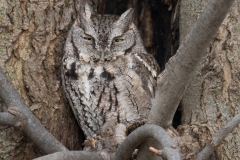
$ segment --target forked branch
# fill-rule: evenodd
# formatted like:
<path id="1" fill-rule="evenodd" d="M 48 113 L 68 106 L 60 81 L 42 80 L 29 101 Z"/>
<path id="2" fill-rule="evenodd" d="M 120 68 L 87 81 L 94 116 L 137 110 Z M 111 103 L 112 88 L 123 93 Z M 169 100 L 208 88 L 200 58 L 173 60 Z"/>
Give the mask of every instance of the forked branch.
<path id="1" fill-rule="evenodd" d="M 208 47 L 214 36 L 227 14 L 234 1 L 235 0 L 211 0 L 197 21 L 194 26 L 185 38 L 183 42 L 180 46 L 175 56 L 172 57 L 166 65 L 165 70 L 159 75 L 158 80 L 158 87 L 156 90 L 155 99 L 151 102 L 153 102 L 152 108 L 148 117 L 148 123 L 156 124 L 164 128 L 168 128 L 172 123 L 173 117 L 178 106 L 181 100 L 185 90 L 195 71 L 201 60 L 206 54 L 207 47 Z M 141 155 L 145 155 L 146 150 L 141 150 L 138 152 L 145 152 Z"/>
<path id="2" fill-rule="evenodd" d="M 0 97 L 3 101 L 6 106 L 8 106 L 8 111 L 6 112 L 0 113 L 0 124 L 10 125 L 12 126 L 19 127 L 34 143 L 36 145 L 45 153 L 47 154 L 62 151 L 67 151 L 68 149 L 63 146 L 53 135 L 48 132 L 40 122 L 33 114 L 26 105 L 22 98 L 19 95 L 7 78 L 1 69 L 0 70 Z"/>
<path id="3" fill-rule="evenodd" d="M 153 123 L 152 125 L 147 125 L 140 127 L 130 134 L 117 150 L 115 157 L 116 160 L 120 159 L 123 160 L 129 158 L 136 147 L 148 138 L 154 138 L 161 143 L 162 147 L 168 149 L 166 156 L 169 159 L 180 159 L 180 155 L 177 149 L 173 147 L 174 143 L 164 130 L 158 126 L 154 125 L 157 124 L 166 128 L 171 124 L 174 113 L 181 99 L 185 89 L 192 75 L 203 56 L 206 54 L 206 49 L 211 41 L 226 15 L 235 0 L 212 0 L 201 15 L 197 22 L 180 47 L 177 54 L 169 61 L 164 72 L 159 76 L 157 93 L 156 94 L 156 98 L 153 102 L 153 106 L 150 112 L 148 122 Z M 77 156 L 72 152 L 59 152 L 62 151 L 68 151 L 56 138 L 52 136 L 34 116 L 17 92 L 8 80 L 0 68 L 0 97 L 8 108 L 8 112 L 0 113 L 0 124 L 6 124 L 20 127 L 28 136 L 41 150 L 47 154 L 58 152 L 60 153 L 53 154 L 59 158 L 64 155 Z M 211 146 L 207 146 L 199 155 L 200 156 L 206 154 L 205 150 L 212 150 Z M 89 155 L 89 153 L 81 152 L 79 156 L 94 156 L 93 154 Z M 221 138 L 215 140 L 215 136 L 213 139 L 213 144 L 216 145 L 220 142 Z"/>
<path id="4" fill-rule="evenodd" d="M 133 152 L 141 143 L 150 138 L 153 138 L 158 141 L 165 150 L 165 158 L 167 158 L 169 160 L 179 160 L 181 159 L 180 154 L 175 144 L 171 138 L 163 128 L 159 126 L 152 124 L 147 124 L 145 125 L 140 127 L 135 130 L 130 134 L 118 148 L 116 152 L 114 160 L 128 160 L 131 156 Z"/>
<path id="5" fill-rule="evenodd" d="M 18 128 L 22 130 L 34 143 L 37 147 L 41 149 L 45 154 L 49 154 L 51 155 L 44 156 L 36 159 L 46 160 L 49 159 L 53 160 L 55 159 L 62 160 L 77 159 L 86 160 L 90 159 L 97 160 L 103 160 L 101 156 L 97 154 L 89 152 L 77 151 L 70 151 L 61 144 L 53 135 L 48 132 L 40 122 L 33 114 L 26 105 L 22 98 L 19 95 L 0 68 L 0 97 L 3 101 L 6 106 L 8 106 L 8 110 L 5 112 L 0 112 L 0 124 L 13 126 Z M 54 152 L 56 154 L 50 154 Z"/>
<path id="6" fill-rule="evenodd" d="M 158 87 L 156 91 L 156 97 L 153 102 L 153 106 L 150 112 L 148 120 L 149 123 L 156 124 L 166 128 L 170 126 L 172 122 L 173 117 L 183 95 L 188 83 L 196 69 L 203 56 L 207 55 L 206 54 L 206 50 L 224 19 L 234 1 L 235 0 L 211 0 L 197 21 L 192 29 L 183 42 L 180 46 L 175 56 L 172 57 L 166 65 L 165 69 L 158 78 Z"/>

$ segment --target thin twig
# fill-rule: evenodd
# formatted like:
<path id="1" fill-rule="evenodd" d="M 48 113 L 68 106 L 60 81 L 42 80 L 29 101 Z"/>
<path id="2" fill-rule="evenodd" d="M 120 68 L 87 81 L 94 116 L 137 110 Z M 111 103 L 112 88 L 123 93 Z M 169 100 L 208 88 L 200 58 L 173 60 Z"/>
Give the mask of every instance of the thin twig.
<path id="1" fill-rule="evenodd" d="M 174 159 L 171 154 L 172 154 L 172 150 L 175 148 L 171 147 L 170 148 L 168 147 L 163 148 L 165 149 L 159 150 L 158 150 L 152 147 L 150 147 L 149 150 L 150 151 L 156 154 L 156 155 L 161 157 L 165 159 Z"/>
<path id="2" fill-rule="evenodd" d="M 8 108 L 8 112 L 2 113 L 0 115 L 0 123 L 15 126 L 21 127 L 21 131 L 22 129 L 26 135 L 33 141 L 35 145 L 39 147 L 43 152 L 47 154 L 62 151 L 67 151 L 67 147 L 66 149 L 53 135 L 48 132 L 40 122 L 33 114 L 26 105 L 22 98 L 19 95 L 7 78 L 1 69 L 0 70 L 0 97 Z M 9 122 L 6 121 L 9 120 Z"/>
<path id="3" fill-rule="evenodd" d="M 207 144 L 203 149 L 202 151 L 198 153 L 196 160 L 206 160 L 210 157 L 213 152 L 215 148 L 217 148 L 227 135 L 232 132 L 235 127 L 237 127 L 240 122 L 240 114 L 239 112 L 236 116 L 223 127 L 213 136 L 211 144 Z"/>
<path id="4" fill-rule="evenodd" d="M 131 156 L 133 152 L 141 143 L 150 138 L 154 138 L 155 139 L 160 143 L 163 148 L 166 148 L 165 155 L 168 159 L 169 160 L 180 160 L 181 158 L 178 150 L 177 148 L 171 146 L 175 146 L 173 141 L 171 138 L 163 128 L 159 126 L 152 124 L 147 124 L 145 125 L 140 127 L 135 130 L 130 134 L 118 148 L 116 152 L 114 160 L 128 160 Z"/>
<path id="5" fill-rule="evenodd" d="M 160 155 L 161 156 L 160 150 L 158 150 L 152 147 L 150 147 L 149 150 L 157 155 Z"/>

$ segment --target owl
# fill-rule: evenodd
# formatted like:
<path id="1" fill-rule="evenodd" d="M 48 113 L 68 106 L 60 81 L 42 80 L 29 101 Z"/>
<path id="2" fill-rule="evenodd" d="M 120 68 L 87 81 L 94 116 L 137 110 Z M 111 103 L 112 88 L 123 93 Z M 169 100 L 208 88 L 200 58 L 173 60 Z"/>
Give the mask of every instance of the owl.
<path id="1" fill-rule="evenodd" d="M 139 33 L 136 27 L 133 23 L 133 9 L 129 9 L 120 16 L 112 15 L 101 15 L 94 12 L 90 5 L 87 3 L 80 8 L 79 15 L 68 34 L 65 44 L 62 69 L 62 77 L 63 87 L 71 107 L 76 118 L 87 139 L 84 147 L 93 150 L 99 150 L 104 149 L 115 150 L 119 144 L 121 144 L 129 133 L 137 127 L 144 124 L 152 105 L 151 100 L 155 95 L 156 83 L 159 72 L 159 67 L 153 56 L 147 53 L 144 47 Z"/>

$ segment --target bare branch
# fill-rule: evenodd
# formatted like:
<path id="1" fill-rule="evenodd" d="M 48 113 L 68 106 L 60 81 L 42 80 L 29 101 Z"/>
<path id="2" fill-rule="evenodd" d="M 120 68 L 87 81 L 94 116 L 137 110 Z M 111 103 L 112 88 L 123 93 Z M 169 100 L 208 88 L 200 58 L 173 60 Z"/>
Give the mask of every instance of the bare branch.
<path id="1" fill-rule="evenodd" d="M 34 159 L 35 160 L 77 160 L 75 159 L 82 160 L 103 160 L 103 158 L 99 155 L 95 153 L 91 152 L 81 151 L 66 151 L 62 152 L 58 152 L 44 156 Z"/>
<path id="2" fill-rule="evenodd" d="M 17 125 L 19 121 L 16 117 L 11 114 L 7 112 L 0 112 L 0 124 L 13 126 L 17 126 Z"/>
<path id="3" fill-rule="evenodd" d="M 1 124 L 6 124 L 21 127 L 21 131 L 22 129 L 26 135 L 45 153 L 52 153 L 60 151 L 67 151 L 67 149 L 52 135 L 48 132 L 40 122 L 33 114 L 26 105 L 23 100 L 19 95 L 7 78 L 0 68 L 0 97 L 8 108 L 8 113 L 2 113 L 0 114 L 0 118 Z M 9 122 L 6 121 L 9 120 Z M 6 118 L 5 120 L 3 119 Z"/>
<path id="4" fill-rule="evenodd" d="M 163 128 L 159 126 L 152 124 L 147 124 L 145 125 L 140 127 L 133 131 L 118 148 L 116 152 L 114 160 L 128 160 L 131 156 L 133 152 L 141 143 L 150 138 L 154 138 L 155 139 L 160 143 L 163 148 L 166 148 L 166 156 L 168 159 L 169 160 L 176 160 L 181 159 L 178 149 L 172 147 L 175 146 L 173 141 L 171 138 Z"/>
<path id="5" fill-rule="evenodd" d="M 174 114 L 177 108 L 190 79 L 195 70 L 202 58 L 202 57 L 206 55 L 206 50 L 225 17 L 230 8 L 235 0 L 211 0 L 211 1 L 200 16 L 195 25 L 190 32 L 186 37 L 175 56 L 172 57 L 166 65 L 165 69 L 158 78 L 158 87 L 156 93 L 155 100 L 153 100 L 153 106 L 151 110 L 149 115 L 148 122 L 159 125 L 165 128 L 171 125 Z"/>
<path id="6" fill-rule="evenodd" d="M 236 127 L 237 127 L 240 122 L 240 113 L 238 113 L 235 117 L 222 128 L 213 136 L 211 144 L 207 144 L 200 153 L 198 153 L 196 160 L 206 160 L 210 157 L 213 152 L 215 148 L 217 148 L 227 135 L 232 132 L 232 130 Z"/>

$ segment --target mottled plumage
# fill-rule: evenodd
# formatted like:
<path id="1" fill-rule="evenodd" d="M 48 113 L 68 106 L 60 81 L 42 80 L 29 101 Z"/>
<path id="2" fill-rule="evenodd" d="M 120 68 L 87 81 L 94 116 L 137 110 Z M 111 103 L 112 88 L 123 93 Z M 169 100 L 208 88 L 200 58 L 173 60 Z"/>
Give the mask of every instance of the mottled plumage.
<path id="1" fill-rule="evenodd" d="M 78 122 L 85 134 L 88 138 L 85 143 L 86 148 L 100 150 L 105 148 L 114 150 L 125 138 L 130 131 L 133 130 L 133 126 L 141 125 L 146 119 L 151 108 L 151 100 L 154 96 L 156 85 L 156 79 L 159 72 L 159 68 L 153 56 L 147 53 L 144 47 L 136 26 L 132 22 L 132 9 L 129 9 L 120 16 L 110 15 L 99 15 L 94 13 L 90 6 L 87 4 L 81 7 L 78 19 L 74 23 L 69 33 L 66 41 L 63 60 L 62 75 L 63 85 L 67 96 Z"/>

